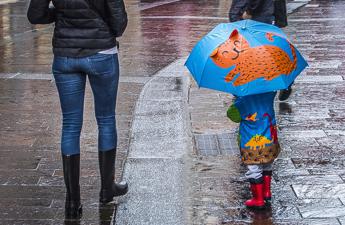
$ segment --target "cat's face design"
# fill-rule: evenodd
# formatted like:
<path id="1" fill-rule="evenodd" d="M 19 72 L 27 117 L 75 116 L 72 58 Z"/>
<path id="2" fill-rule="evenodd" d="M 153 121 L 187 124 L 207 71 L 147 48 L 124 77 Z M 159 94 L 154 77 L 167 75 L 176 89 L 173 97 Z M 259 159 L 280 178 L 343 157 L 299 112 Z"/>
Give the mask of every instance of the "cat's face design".
<path id="1" fill-rule="evenodd" d="M 231 65 L 235 65 L 237 61 L 243 51 L 249 47 L 248 43 L 247 42 L 243 37 L 243 36 L 238 33 L 239 32 L 235 30 L 231 35 L 229 39 L 218 47 L 218 48 L 214 50 L 210 56 L 215 63 L 217 65 L 222 68 L 227 68 Z"/>

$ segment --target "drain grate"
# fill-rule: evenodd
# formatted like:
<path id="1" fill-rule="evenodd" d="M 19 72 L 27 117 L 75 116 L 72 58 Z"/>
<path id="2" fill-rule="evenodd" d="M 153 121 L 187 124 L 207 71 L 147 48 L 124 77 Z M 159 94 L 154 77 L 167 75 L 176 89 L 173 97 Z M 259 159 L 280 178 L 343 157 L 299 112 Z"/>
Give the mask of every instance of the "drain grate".
<path id="1" fill-rule="evenodd" d="M 199 155 L 206 156 L 229 155 L 239 155 L 239 151 L 237 143 L 237 133 L 222 133 L 218 134 L 195 134 L 194 137 L 196 145 L 197 154 Z"/>

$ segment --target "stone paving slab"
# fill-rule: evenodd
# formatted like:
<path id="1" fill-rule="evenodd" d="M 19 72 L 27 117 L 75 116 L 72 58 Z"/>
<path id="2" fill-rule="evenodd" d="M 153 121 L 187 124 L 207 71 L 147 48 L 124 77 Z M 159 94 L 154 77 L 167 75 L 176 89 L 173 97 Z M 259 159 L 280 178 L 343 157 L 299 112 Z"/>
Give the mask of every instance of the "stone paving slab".
<path id="1" fill-rule="evenodd" d="M 308 174 L 300 176 L 299 176 L 295 174 L 288 176 L 282 176 L 281 174 L 277 174 L 278 177 L 279 175 L 279 178 L 284 180 L 284 183 L 289 184 L 335 184 L 343 184 L 344 182 L 342 178 L 340 176 L 336 175 L 310 175 L 308 172 Z"/>
<path id="2" fill-rule="evenodd" d="M 319 206 L 318 208 L 314 206 L 312 207 L 299 207 L 299 210 L 300 212 L 304 218 L 329 218 L 340 217 L 345 216 L 345 206 L 340 206 L 328 208 Z"/>
<path id="3" fill-rule="evenodd" d="M 341 184 L 325 184 L 321 185 L 317 184 L 313 185 L 305 185 L 293 184 L 292 186 L 298 198 L 337 198 L 344 197 L 345 195 L 345 184 L 343 183 Z"/>
<path id="4" fill-rule="evenodd" d="M 183 170 L 180 169 L 184 167 L 183 160 L 179 160 L 163 159 L 159 158 L 155 159 L 137 159 L 129 158 L 126 163 L 126 168 L 124 176 L 131 186 L 131 190 L 126 198 L 119 208 L 116 220 L 116 224 L 144 225 L 159 224 L 175 225 L 176 224 L 185 224 L 186 219 L 183 215 L 185 214 L 184 210 L 185 206 L 181 198 L 184 192 L 184 180 L 185 178 Z M 175 174 L 169 177 L 167 180 L 167 174 Z"/>

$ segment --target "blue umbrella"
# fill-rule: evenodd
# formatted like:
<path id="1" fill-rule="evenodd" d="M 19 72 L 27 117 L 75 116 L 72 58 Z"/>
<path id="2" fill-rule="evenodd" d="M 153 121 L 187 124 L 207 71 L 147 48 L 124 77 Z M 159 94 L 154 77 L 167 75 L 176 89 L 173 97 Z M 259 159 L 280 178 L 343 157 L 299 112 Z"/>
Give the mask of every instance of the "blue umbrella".
<path id="1" fill-rule="evenodd" d="M 193 49 L 185 64 L 193 76 L 199 86 L 224 92 L 231 93 L 237 96 L 243 96 L 268 92 L 287 88 L 303 70 L 307 65 L 307 63 L 299 52 L 291 43 L 281 29 L 275 26 L 250 20 L 245 20 L 233 23 L 222 23 L 217 26 L 197 43 Z"/>

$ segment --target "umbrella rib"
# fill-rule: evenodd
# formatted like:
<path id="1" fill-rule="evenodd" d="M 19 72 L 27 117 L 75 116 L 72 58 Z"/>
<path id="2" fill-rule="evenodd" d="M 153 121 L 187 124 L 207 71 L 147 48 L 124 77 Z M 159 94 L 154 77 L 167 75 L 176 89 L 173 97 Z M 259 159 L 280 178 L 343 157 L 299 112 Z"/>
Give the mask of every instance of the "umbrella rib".
<path id="1" fill-rule="evenodd" d="M 202 88 L 201 84 L 203 76 L 204 78 L 204 73 L 205 69 L 206 65 L 205 67 L 206 64 L 205 64 L 202 70 L 202 71 L 199 82 L 197 82 L 197 83 L 200 89 L 201 86 Z M 207 59 L 206 62 L 208 61 Z"/>

